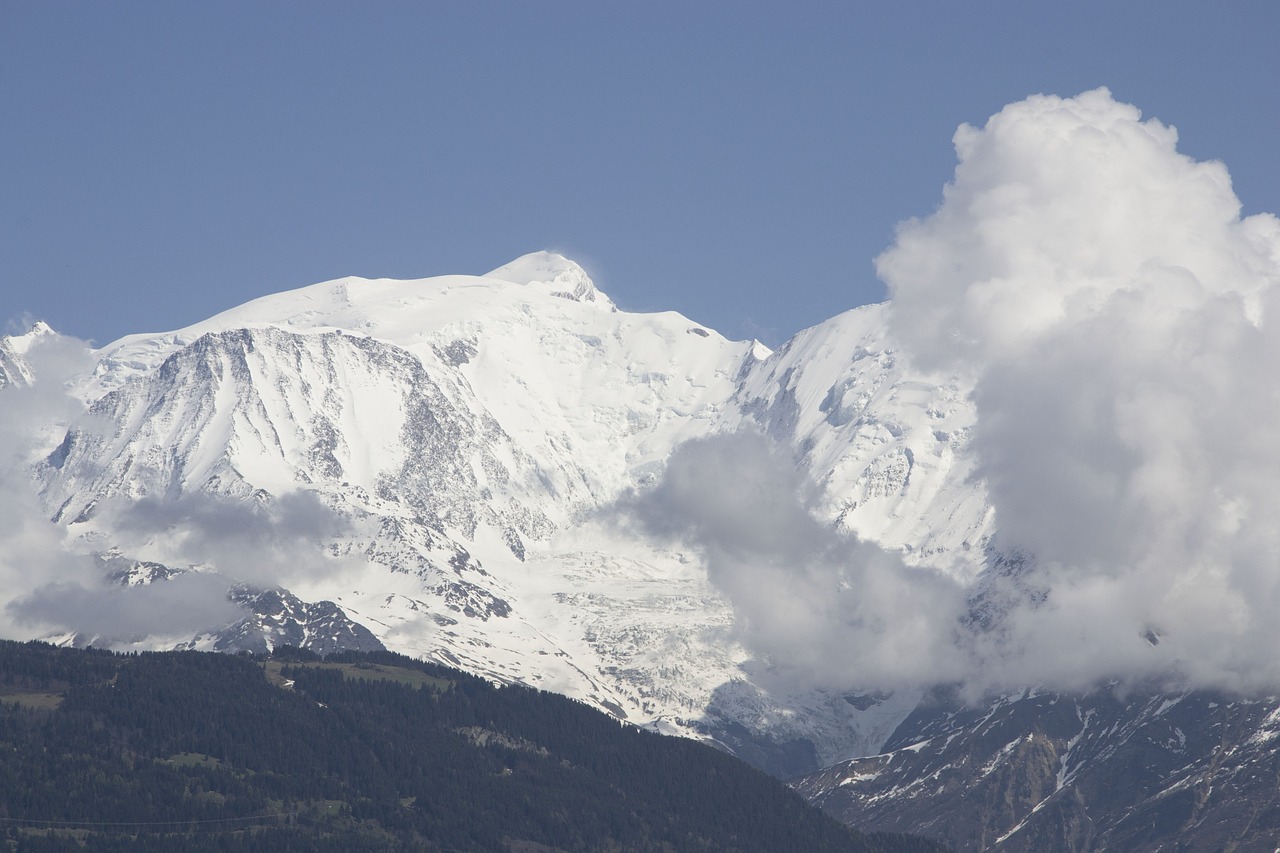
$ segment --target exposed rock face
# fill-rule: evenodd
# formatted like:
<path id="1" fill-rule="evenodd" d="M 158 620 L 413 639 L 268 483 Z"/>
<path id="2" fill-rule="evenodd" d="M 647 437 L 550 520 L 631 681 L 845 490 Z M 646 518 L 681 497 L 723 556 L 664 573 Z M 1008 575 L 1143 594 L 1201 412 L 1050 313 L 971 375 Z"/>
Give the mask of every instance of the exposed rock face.
<path id="1" fill-rule="evenodd" d="M 279 646 L 287 645 L 310 650 L 322 656 L 341 650 L 375 651 L 386 648 L 367 628 L 349 619 L 343 611 L 331 601 L 308 603 L 280 588 L 259 590 L 240 584 L 231 591 L 230 599 L 248 609 L 251 614 L 240 621 L 219 631 L 211 638 L 213 650 L 221 652 L 249 651 L 264 654 Z"/>
<path id="2" fill-rule="evenodd" d="M 1280 707 L 1276 699 L 1246 701 L 1211 693 L 1120 695 L 1105 690 L 1081 699 L 1044 692 L 1010 696 L 982 709 L 963 709 L 956 703 L 937 700 L 922 704 L 892 737 L 883 754 L 842 763 L 793 783 L 804 795 L 843 821 L 868 829 L 915 831 L 944 841 L 958 851 L 1061 852 L 1185 850 L 1189 851 L 1274 850 L 1280 833 Z"/>
<path id="3" fill-rule="evenodd" d="M 176 648 L 208 650 L 231 653 L 245 651 L 264 654 L 284 645 L 307 649 L 322 655 L 345 649 L 364 651 L 384 650 L 384 646 L 368 629 L 347 617 L 343 610 L 331 601 L 306 602 L 281 587 L 264 589 L 243 583 L 234 583 L 227 590 L 227 600 L 244 611 L 243 618 L 176 644 Z M 171 581 L 198 571 L 191 567 L 174 567 L 152 561 L 131 560 L 114 551 L 95 555 L 108 583 L 120 587 L 134 587 Z M 81 634 L 71 640 L 78 645 L 111 645 L 126 641 L 135 646 L 139 638 L 88 636 Z"/>

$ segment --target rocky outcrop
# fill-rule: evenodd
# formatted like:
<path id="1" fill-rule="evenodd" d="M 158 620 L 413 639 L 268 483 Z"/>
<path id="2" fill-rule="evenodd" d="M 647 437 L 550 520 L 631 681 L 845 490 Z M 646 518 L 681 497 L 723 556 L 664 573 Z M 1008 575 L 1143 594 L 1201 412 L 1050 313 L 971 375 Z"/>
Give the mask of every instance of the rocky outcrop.
<path id="1" fill-rule="evenodd" d="M 806 797 L 845 822 L 867 829 L 915 831 L 941 840 L 958 851 L 999 851 L 1006 853 L 1113 851 L 1273 851 L 1280 832 L 1280 705 L 1275 698 L 1247 700 L 1208 692 L 1124 694 L 1104 690 L 1082 697 L 1030 692 L 1002 698 L 985 708 L 967 708 L 938 696 L 923 704 L 893 735 L 883 754 L 849 761 L 793 782 Z"/>

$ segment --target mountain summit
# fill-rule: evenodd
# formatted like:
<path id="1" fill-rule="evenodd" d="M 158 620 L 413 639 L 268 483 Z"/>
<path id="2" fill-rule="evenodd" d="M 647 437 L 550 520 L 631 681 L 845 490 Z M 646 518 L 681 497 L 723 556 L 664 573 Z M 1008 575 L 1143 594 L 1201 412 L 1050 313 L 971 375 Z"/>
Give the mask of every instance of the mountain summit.
<path id="1" fill-rule="evenodd" d="M 598 290 L 584 269 L 577 263 L 557 253 L 543 251 L 527 254 L 488 273 L 483 277 L 544 289 L 554 295 L 582 302 L 597 304 L 612 310 L 617 310 L 609 298 Z"/>

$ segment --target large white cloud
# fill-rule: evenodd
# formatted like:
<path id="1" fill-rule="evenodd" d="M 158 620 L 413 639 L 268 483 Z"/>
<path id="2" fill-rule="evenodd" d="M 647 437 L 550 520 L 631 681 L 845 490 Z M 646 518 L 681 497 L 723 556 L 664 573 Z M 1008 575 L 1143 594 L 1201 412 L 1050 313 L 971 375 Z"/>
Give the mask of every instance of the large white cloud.
<path id="1" fill-rule="evenodd" d="M 1240 206 L 1223 163 L 1195 161 L 1176 151 L 1177 132 L 1154 119 L 1143 121 L 1137 108 L 1117 102 L 1101 88 L 1070 99 L 1039 95 L 1005 108 L 980 129 L 964 124 L 953 137 L 959 162 L 940 208 L 929 217 L 900 224 L 895 244 L 877 259 L 877 270 L 889 287 L 899 335 L 923 366 L 1013 359 L 1038 346 L 1046 335 L 1092 321 L 1119 294 L 1155 296 L 1156 322 L 1168 322 L 1180 310 L 1195 310 L 1210 296 L 1241 299 L 1251 320 L 1259 320 L 1259 297 L 1275 283 L 1279 224 L 1272 215 L 1240 219 Z"/>
<path id="2" fill-rule="evenodd" d="M 900 226 L 895 244 L 876 261 L 891 296 L 894 331 L 913 360 L 924 368 L 960 366 L 975 378 L 977 417 L 973 446 L 995 507 L 1003 546 L 1035 555 L 1030 582 L 1051 591 L 1043 602 L 1015 604 L 997 641 L 985 637 L 976 678 L 1081 686 L 1099 678 L 1182 677 L 1195 683 L 1262 689 L 1280 681 L 1280 474 L 1280 221 L 1268 214 L 1243 218 L 1224 165 L 1194 161 L 1176 151 L 1177 132 L 1099 89 L 1068 99 L 1040 95 L 1006 107 L 979 129 L 963 125 L 954 137 L 959 164 L 935 214 Z"/>

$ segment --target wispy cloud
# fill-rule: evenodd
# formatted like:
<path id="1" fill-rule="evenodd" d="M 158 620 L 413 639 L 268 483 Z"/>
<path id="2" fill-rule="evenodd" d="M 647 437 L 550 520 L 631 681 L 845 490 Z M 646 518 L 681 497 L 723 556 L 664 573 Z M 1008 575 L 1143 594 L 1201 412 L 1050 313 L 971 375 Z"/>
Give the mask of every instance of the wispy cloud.
<path id="1" fill-rule="evenodd" d="M 153 634 L 192 633 L 226 624 L 244 612 L 226 599 L 230 577 L 267 587 L 338 570 L 342 563 L 324 556 L 319 544 L 347 531 L 347 524 L 313 494 L 299 492 L 260 502 L 193 493 L 180 499 L 105 500 L 99 507 L 100 519 L 112 533 L 108 543 L 129 557 L 161 560 L 175 566 L 203 564 L 217 571 L 189 573 L 156 584 L 120 588 L 109 585 L 85 544 L 71 541 L 66 528 L 51 521 L 38 495 L 31 467 L 58 443 L 69 422 L 85 423 L 84 405 L 68 390 L 71 382 L 92 368 L 92 356 L 85 342 L 55 334 L 39 336 L 24 356 L 36 380 L 27 385 L 11 385 L 0 391 L 0 635 L 18 638 L 73 632 L 120 640 Z"/>
<path id="2" fill-rule="evenodd" d="M 49 520 L 40 505 L 29 465 L 57 439 L 58 430 L 80 412 L 83 406 L 66 391 L 69 380 L 91 364 L 87 347 L 80 341 L 55 334 L 37 337 L 22 357 L 38 380 L 30 384 L 12 384 L 0 389 L 0 637 L 29 637 L 30 628 L 17 626 L 12 602 L 51 580 L 75 584 L 90 580 L 95 575 L 92 561 L 68 548 L 65 530 Z"/>
<path id="3" fill-rule="evenodd" d="M 907 567 L 898 556 L 846 534 L 815 516 L 812 508 L 818 496 L 788 453 L 756 433 L 743 432 L 689 441 L 674 450 L 661 481 L 651 489 L 624 497 L 609 512 L 635 534 L 685 542 L 703 551 L 712 582 L 730 599 L 736 609 L 738 638 L 762 656 L 773 676 L 797 685 L 897 687 L 948 679 L 964 661 L 957 634 L 965 606 L 964 591 L 957 583 L 932 570 Z"/>
<path id="4" fill-rule="evenodd" d="M 165 581 L 127 587 L 107 586 L 99 579 L 86 579 L 81 582 L 56 582 L 43 585 L 10 604 L 11 617 L 17 625 L 47 633 L 74 632 L 101 645 L 134 641 L 150 636 L 183 636 L 229 624 L 245 614 L 245 610 L 227 599 L 230 582 L 216 573 L 187 572 Z"/>
<path id="5" fill-rule="evenodd" d="M 295 580 L 313 580 L 343 568 L 343 562 L 325 557 L 322 544 L 350 532 L 350 522 L 336 513 L 312 492 L 298 491 L 260 500 L 191 492 L 175 499 L 147 498 L 136 500 L 115 499 L 105 502 L 101 513 L 111 528 L 115 543 L 129 553 L 145 554 L 156 560 L 209 565 L 229 577 L 263 586 L 286 585 Z"/>

